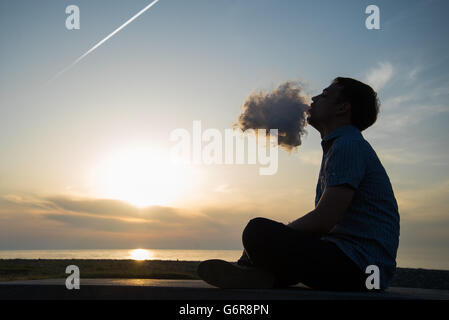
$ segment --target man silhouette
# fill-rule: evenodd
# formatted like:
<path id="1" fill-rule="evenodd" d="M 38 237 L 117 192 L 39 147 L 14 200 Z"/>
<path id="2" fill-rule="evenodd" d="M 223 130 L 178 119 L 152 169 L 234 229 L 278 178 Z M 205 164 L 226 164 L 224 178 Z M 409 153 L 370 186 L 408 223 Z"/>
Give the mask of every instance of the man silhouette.
<path id="1" fill-rule="evenodd" d="M 330 290 L 368 290 L 365 283 L 368 276 L 365 272 L 367 266 L 376 265 L 380 272 L 380 289 L 386 289 L 396 269 L 396 257 L 399 240 L 399 218 L 398 207 L 388 175 L 370 144 L 364 138 L 361 132 L 372 125 L 376 121 L 379 110 L 377 95 L 370 86 L 354 79 L 338 77 L 318 95 L 313 97 L 307 120 L 310 125 L 321 133 L 323 156 L 316 190 L 315 209 L 291 223 L 285 224 L 264 218 L 253 218 L 245 228 L 242 236 L 244 251 L 237 265 L 220 260 L 206 260 L 197 267 L 199 276 L 210 284 L 223 288 L 268 288 L 289 286 L 300 282 L 312 288 Z"/>

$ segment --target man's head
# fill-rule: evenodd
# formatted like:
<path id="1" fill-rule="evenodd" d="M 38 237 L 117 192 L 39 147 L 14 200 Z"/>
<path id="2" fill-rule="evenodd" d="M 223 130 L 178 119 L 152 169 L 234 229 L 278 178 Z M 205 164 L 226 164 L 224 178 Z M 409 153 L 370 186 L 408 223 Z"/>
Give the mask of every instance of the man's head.
<path id="1" fill-rule="evenodd" d="M 312 102 L 307 122 L 322 133 L 328 133 L 329 130 L 347 124 L 351 124 L 358 128 L 361 132 L 370 126 L 376 121 L 379 110 L 379 104 L 376 92 L 369 86 L 359 81 L 349 78 L 339 77 L 333 80 L 332 84 L 328 87 L 319 95 L 312 98 Z"/>

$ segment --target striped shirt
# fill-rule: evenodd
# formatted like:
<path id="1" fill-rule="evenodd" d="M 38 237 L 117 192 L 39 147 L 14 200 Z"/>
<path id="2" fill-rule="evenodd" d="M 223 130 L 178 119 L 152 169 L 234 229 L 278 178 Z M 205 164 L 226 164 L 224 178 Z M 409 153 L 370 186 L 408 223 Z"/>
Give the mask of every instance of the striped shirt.
<path id="1" fill-rule="evenodd" d="M 331 231 L 320 238 L 333 242 L 365 273 L 367 265 L 378 265 L 380 273 L 380 289 L 386 289 L 396 269 L 396 258 L 399 241 L 399 216 L 398 207 L 388 175 L 370 144 L 366 141 L 359 130 L 354 125 L 344 125 L 334 130 L 322 139 L 323 156 L 316 191 L 315 208 L 326 187 L 346 184 L 355 189 L 354 196 L 348 208 L 341 218 Z"/>

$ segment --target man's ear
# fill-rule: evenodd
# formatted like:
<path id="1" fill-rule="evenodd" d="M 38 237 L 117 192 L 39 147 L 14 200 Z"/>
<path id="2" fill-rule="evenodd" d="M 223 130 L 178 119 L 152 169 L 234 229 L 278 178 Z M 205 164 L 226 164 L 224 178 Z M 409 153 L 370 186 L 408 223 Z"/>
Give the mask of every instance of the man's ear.
<path id="1" fill-rule="evenodd" d="M 351 104 L 348 102 L 343 102 L 339 104 L 337 108 L 337 114 L 345 114 L 351 111 Z"/>

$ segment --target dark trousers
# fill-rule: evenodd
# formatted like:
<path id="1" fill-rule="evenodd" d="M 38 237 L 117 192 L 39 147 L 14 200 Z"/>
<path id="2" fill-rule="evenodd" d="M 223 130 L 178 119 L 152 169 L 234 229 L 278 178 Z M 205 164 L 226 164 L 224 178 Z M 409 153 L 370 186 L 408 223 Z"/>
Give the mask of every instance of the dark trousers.
<path id="1" fill-rule="evenodd" d="M 324 290 L 349 290 L 362 291 L 366 290 L 365 281 L 368 275 L 363 272 L 333 243 L 325 240 L 321 240 L 317 237 L 291 228 L 282 223 L 263 218 L 255 218 L 250 221 L 243 232 L 242 238 L 245 251 L 249 259 L 246 263 L 266 270 L 274 274 L 277 280 L 277 287 L 284 287 L 296 284 L 300 282 L 312 288 Z M 244 259 L 240 259 L 239 264 L 245 264 Z"/>

